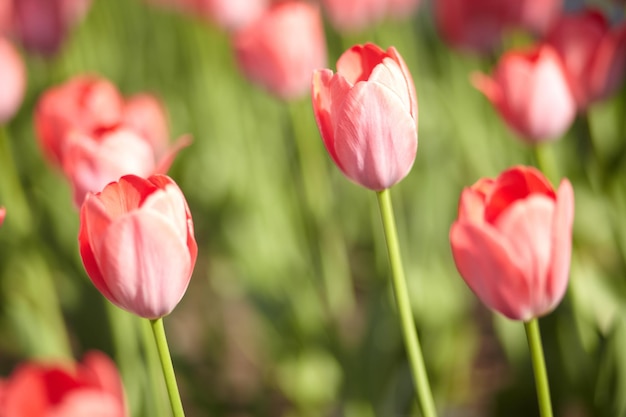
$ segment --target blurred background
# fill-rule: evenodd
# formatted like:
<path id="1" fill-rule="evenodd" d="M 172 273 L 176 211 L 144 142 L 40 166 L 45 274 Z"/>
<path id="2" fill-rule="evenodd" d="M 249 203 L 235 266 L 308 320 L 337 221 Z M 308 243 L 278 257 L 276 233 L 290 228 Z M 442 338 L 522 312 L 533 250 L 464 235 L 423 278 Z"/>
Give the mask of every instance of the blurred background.
<path id="1" fill-rule="evenodd" d="M 186 195 L 193 217 L 200 254 L 188 292 L 165 324 L 187 416 L 309 416 L 384 417 L 418 415 L 389 279 L 388 262 L 375 194 L 349 182 L 332 163 L 319 136 L 308 96 L 287 102 L 250 83 L 237 67 L 228 31 L 200 15 L 133 0 L 95 0 L 83 18 L 69 32 L 57 54 L 46 57 L 21 49 L 28 70 L 26 95 L 18 114 L 7 123 L 0 168 L 0 205 L 7 207 L 7 219 L 0 232 L 0 375 L 7 376 L 17 363 L 35 358 L 49 359 L 71 353 L 76 360 L 93 348 L 107 353 L 119 365 L 132 417 L 169 415 L 166 397 L 152 398 L 153 383 L 162 390 L 160 369 L 150 365 L 155 349 L 144 341 L 147 329 L 141 320 L 110 305 L 95 289 L 83 270 L 77 248 L 78 218 L 69 186 L 61 173 L 46 162 L 35 137 L 32 113 L 43 91 L 81 73 L 97 74 L 112 81 L 125 96 L 146 91 L 158 96 L 167 108 L 172 139 L 190 133 L 194 144 L 181 151 L 169 172 Z M 508 129 L 488 100 L 468 82 L 473 71 L 491 72 L 503 50 L 531 43 L 531 35 L 519 32 L 505 35 L 500 45 L 484 55 L 460 50 L 444 42 L 433 19 L 433 4 L 424 2 L 400 18 L 387 17 L 344 32 L 324 20 L 329 68 L 333 69 L 340 54 L 355 43 L 373 42 L 384 48 L 394 45 L 406 61 L 415 82 L 419 105 L 419 148 L 413 170 L 392 192 L 411 299 L 430 379 L 441 416 L 538 416 L 531 365 L 522 324 L 492 314 L 474 297 L 456 271 L 449 249 L 448 233 L 462 188 L 485 176 L 495 176 L 513 164 L 536 164 L 530 148 Z M 592 106 L 551 148 L 556 178 L 568 177 L 575 187 L 576 209 L 570 286 L 557 311 L 540 320 L 555 414 L 566 417 L 626 416 L 626 92 L 623 87 L 608 99 Z M 624 4 L 595 2 L 615 23 L 623 20 Z M 564 5 L 569 11 L 585 6 L 581 1 Z"/>

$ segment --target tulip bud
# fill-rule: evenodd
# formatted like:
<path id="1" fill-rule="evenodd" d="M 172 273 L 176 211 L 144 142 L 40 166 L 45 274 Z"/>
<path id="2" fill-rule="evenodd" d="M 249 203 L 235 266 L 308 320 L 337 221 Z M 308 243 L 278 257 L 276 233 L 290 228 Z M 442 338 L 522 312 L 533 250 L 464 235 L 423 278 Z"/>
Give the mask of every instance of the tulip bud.
<path id="1" fill-rule="evenodd" d="M 326 65 L 326 50 L 323 26 L 319 8 L 308 3 L 297 1 L 290 1 L 276 4 L 269 9 L 258 19 L 235 34 L 233 42 L 238 63 L 245 75 L 253 82 L 262 86 L 272 93 L 285 100 L 296 99 L 306 94 L 310 84 L 311 72 Z"/>
<path id="2" fill-rule="evenodd" d="M 550 313 L 558 304 L 564 295 L 568 281 L 572 239 L 572 227 L 574 212 L 574 198 L 572 186 L 567 179 L 562 180 L 556 192 L 542 174 L 534 168 L 518 166 L 505 171 L 496 179 L 482 179 L 462 192 L 457 219 L 451 227 L 450 241 L 455 264 L 460 274 L 470 288 L 485 305 L 511 319 L 525 321 Z"/>
<path id="3" fill-rule="evenodd" d="M 80 212 L 79 247 L 84 266 L 93 284 L 112 303 L 134 314 L 149 319 L 156 319 L 169 314 L 176 306 L 186 291 L 197 256 L 197 246 L 194 236 L 192 218 L 183 194 L 174 181 L 167 176 L 155 175 L 145 179 L 129 174 L 106 186 L 102 192 L 96 194 L 88 193 Z"/>
<path id="4" fill-rule="evenodd" d="M 393 46 L 386 51 L 373 44 L 353 46 L 339 58 L 335 75 L 330 69 L 316 70 L 313 76 L 312 89 L 313 108 L 318 127 L 327 150 L 334 162 L 349 179 L 362 186 L 377 191 L 389 188 L 405 177 L 413 165 L 417 148 L 417 100 L 412 78 L 404 61 Z"/>
<path id="5" fill-rule="evenodd" d="M 509 126 L 527 140 L 534 143 L 558 138 L 569 128 L 576 114 L 576 107 L 561 60 L 554 49 L 546 44 L 528 52 L 509 51 L 501 59 L 492 77 L 481 74 L 473 74 L 472 84 L 489 99 Z"/>
<path id="6" fill-rule="evenodd" d="M 604 99 L 619 89 L 626 75 L 626 22 L 612 29 L 603 14 L 598 11 L 590 9 L 579 14 L 573 15 L 563 15 L 555 24 L 547 35 L 547 42 L 553 46 L 562 58 L 579 109 L 584 110 L 589 104 Z"/>

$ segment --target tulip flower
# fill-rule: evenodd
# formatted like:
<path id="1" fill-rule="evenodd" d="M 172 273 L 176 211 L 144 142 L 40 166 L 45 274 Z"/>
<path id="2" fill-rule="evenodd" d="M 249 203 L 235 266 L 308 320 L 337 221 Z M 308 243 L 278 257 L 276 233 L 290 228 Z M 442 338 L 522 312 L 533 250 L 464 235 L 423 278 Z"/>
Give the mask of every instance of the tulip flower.
<path id="1" fill-rule="evenodd" d="M 536 168 L 517 166 L 504 172 L 496 179 L 481 179 L 471 187 L 463 190 L 460 200 L 457 219 L 451 227 L 450 236 L 453 257 L 460 274 L 470 288 L 485 305 L 511 319 L 527 321 L 544 315 L 552 311 L 562 299 L 568 283 L 572 238 L 572 227 L 574 211 L 574 198 L 572 186 L 566 178 L 562 180 L 556 192 L 542 174 Z"/>
<path id="2" fill-rule="evenodd" d="M 515 12 L 516 2 L 496 0 L 436 0 L 434 6 L 435 17 L 439 29 L 445 41 L 457 48 L 468 51 L 482 53 L 489 52 L 501 43 L 501 39 L 504 31 L 510 23 Z"/>
<path id="3" fill-rule="evenodd" d="M 57 363 L 26 363 L 18 366 L 7 380 L 0 382 L 0 414 L 4 417 L 81 417 L 85 416 L 96 417 L 128 417 L 121 380 L 113 362 L 103 354 L 95 351 L 86 354 L 82 363 L 73 364 Z"/>
<path id="4" fill-rule="evenodd" d="M 128 174 L 116 182 L 110 183 L 99 194 L 88 193 L 80 210 L 79 247 L 84 266 L 93 284 L 112 303 L 134 314 L 152 320 L 168 315 L 176 306 L 186 291 L 197 256 L 197 246 L 194 238 L 192 218 L 183 194 L 171 177 L 156 174 L 146 179 Z"/>
<path id="5" fill-rule="evenodd" d="M 335 75 L 330 69 L 322 69 L 314 72 L 312 84 L 312 94 L 313 108 L 318 127 L 327 150 L 334 162 L 349 179 L 366 188 L 377 191 L 389 188 L 405 177 L 413 165 L 417 148 L 417 100 L 412 78 L 405 63 L 394 47 L 390 47 L 386 52 L 372 44 L 353 46 L 339 58 Z"/>
<path id="6" fill-rule="evenodd" d="M 6 209 L 4 207 L 0 207 L 0 226 L 2 225 L 6 216 Z"/>
<path id="7" fill-rule="evenodd" d="M 568 84 L 567 77 L 559 57 L 554 49 L 546 44 L 528 52 L 509 51 L 501 58 L 492 78 L 482 74 L 473 74 L 472 84 L 489 99 L 509 126 L 528 141 L 534 143 L 557 138 L 569 128 L 576 114 L 576 105 Z"/>
<path id="8" fill-rule="evenodd" d="M 564 15 L 557 21 L 547 35 L 546 41 L 553 45 L 563 60 L 579 110 L 583 110 L 592 103 L 606 98 L 619 89 L 626 75 L 626 22 L 615 28 L 611 28 L 603 14 L 595 10 L 589 9 L 578 14 Z"/>
<path id="9" fill-rule="evenodd" d="M 72 27 L 84 17 L 91 4 L 91 0 L 1 0 L 12 4 L 7 7 L 11 14 L 10 25 L 9 29 L 25 48 L 39 53 L 46 56 L 50 56 L 57 53 Z"/>
<path id="10" fill-rule="evenodd" d="M 22 103 L 26 85 L 26 70 L 21 57 L 12 44 L 6 39 L 0 36 L 0 125 L 3 125 L 15 115 Z"/>
<path id="11" fill-rule="evenodd" d="M 238 63 L 243 72 L 253 83 L 258 84 L 277 96 L 286 100 L 296 99 L 306 94 L 310 84 L 312 70 L 326 66 L 326 50 L 323 26 L 319 8 L 309 3 L 298 1 L 289 1 L 276 4 L 269 9 L 258 19 L 235 34 L 233 42 Z"/>
<path id="12" fill-rule="evenodd" d="M 563 0 L 520 0 L 522 1 L 510 3 L 517 3 L 518 8 L 513 18 L 517 26 L 527 29 L 536 34 L 543 35 L 560 15 L 563 8 Z"/>
<path id="13" fill-rule="evenodd" d="M 51 88 L 42 95 L 37 104 L 35 114 L 35 127 L 40 146 L 49 160 L 53 165 L 62 166 L 63 162 L 66 138 L 70 132 L 75 132 L 87 134 L 113 127 L 120 123 L 123 111 L 124 99 L 113 84 L 107 80 L 93 76 L 78 76 L 62 85 Z"/>
<path id="14" fill-rule="evenodd" d="M 323 0 L 322 3 L 332 25 L 337 29 L 341 31 L 354 31 L 361 30 L 385 17 L 387 0 Z"/>

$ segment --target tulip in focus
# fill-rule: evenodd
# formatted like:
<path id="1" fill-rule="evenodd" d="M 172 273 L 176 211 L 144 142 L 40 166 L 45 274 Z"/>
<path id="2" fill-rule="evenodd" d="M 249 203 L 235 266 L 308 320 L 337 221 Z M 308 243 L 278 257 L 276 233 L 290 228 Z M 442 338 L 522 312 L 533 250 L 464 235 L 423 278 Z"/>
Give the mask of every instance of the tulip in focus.
<path id="1" fill-rule="evenodd" d="M 583 110 L 592 103 L 606 98 L 619 89 L 626 75 L 626 22 L 615 28 L 611 28 L 606 18 L 598 11 L 589 9 L 578 14 L 570 15 L 563 15 L 555 24 L 547 35 L 547 42 L 553 45 L 562 58 L 571 82 L 571 86 L 579 108 Z"/>
<path id="2" fill-rule="evenodd" d="M 169 314 L 179 302 L 187 288 L 197 256 L 197 247 L 194 235 L 192 218 L 184 196 L 174 181 L 167 176 L 155 175 L 145 179 L 131 174 L 109 184 L 99 193 L 87 195 L 80 212 L 79 247 L 84 266 L 93 284 L 108 300 L 119 307 L 144 318 L 155 319 Z"/>
<path id="3" fill-rule="evenodd" d="M 6 39 L 0 36 L 0 125 L 4 124 L 16 114 L 22 103 L 26 86 L 26 69 L 21 57 L 13 45 Z"/>
<path id="4" fill-rule="evenodd" d="M 453 224 L 450 233 L 452 252 L 458 271 L 470 288 L 485 305 L 511 319 L 527 321 L 550 313 L 558 304 L 564 295 L 568 282 L 572 240 L 572 227 L 574 212 L 574 198 L 572 185 L 564 178 L 556 192 L 542 174 L 536 168 L 519 166 L 505 171 L 496 179 L 481 179 L 471 187 L 463 190 L 460 200 L 457 220 Z"/>
<path id="5" fill-rule="evenodd" d="M 559 57 L 554 49 L 546 44 L 528 52 L 509 51 L 500 60 L 492 77 L 481 74 L 473 74 L 472 84 L 489 99 L 509 126 L 528 141 L 534 143 L 558 138 L 569 128 L 576 114 L 576 105 L 568 84 L 566 75 Z"/>
<path id="6" fill-rule="evenodd" d="M 85 355 L 82 363 L 75 364 L 49 363 L 26 363 L 17 367 L 8 379 L 0 382 L 0 416 L 8 417 L 128 417 L 121 380 L 113 362 L 103 354 L 95 351 Z"/>
<path id="7" fill-rule="evenodd" d="M 375 191 L 380 191 L 391 187 L 406 176 L 414 163 L 417 147 L 417 123 L 418 111 L 416 94 L 411 76 L 403 59 L 392 46 L 386 52 L 372 44 L 353 46 L 339 58 L 335 75 L 330 69 L 315 70 L 312 83 L 312 94 L 313 108 L 318 127 L 327 150 L 334 162 L 349 179 L 362 186 Z"/>
<path id="8" fill-rule="evenodd" d="M 283 99 L 288 100 L 300 98 L 308 92 L 312 71 L 326 65 L 326 50 L 323 26 L 319 8 L 309 3 L 298 1 L 287 1 L 273 6 L 261 17 L 235 34 L 233 41 L 237 60 L 240 68 L 251 81 L 262 86 L 270 92 Z"/>

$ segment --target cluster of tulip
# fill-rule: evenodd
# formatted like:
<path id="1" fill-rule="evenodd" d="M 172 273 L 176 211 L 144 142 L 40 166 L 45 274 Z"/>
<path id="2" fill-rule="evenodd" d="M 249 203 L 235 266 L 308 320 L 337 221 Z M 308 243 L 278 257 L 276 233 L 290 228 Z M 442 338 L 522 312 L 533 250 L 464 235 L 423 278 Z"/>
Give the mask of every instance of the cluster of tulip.
<path id="1" fill-rule="evenodd" d="M 78 75 L 63 84 L 47 89 L 39 98 L 33 118 L 40 149 L 52 166 L 60 170 L 73 190 L 73 203 L 81 211 L 77 245 L 85 270 L 96 288 L 113 304 L 151 322 L 161 357 L 167 356 L 161 320 L 172 312 L 186 292 L 198 255 L 191 212 L 181 189 L 166 173 L 180 150 L 192 143 L 186 135 L 171 144 L 165 107 L 155 96 L 145 93 L 124 97 L 113 83 L 97 75 Z M 311 94 L 313 112 L 324 145 L 332 161 L 349 180 L 377 194 L 391 263 L 392 284 L 420 407 L 424 417 L 436 415 L 407 292 L 389 190 L 410 174 L 418 148 L 418 98 L 409 68 L 396 48 L 383 49 L 371 43 L 352 46 L 338 58 L 335 72 L 325 68 L 327 52 L 320 6 L 305 1 L 239 1 L 161 0 L 188 12 L 203 14 L 231 31 L 234 54 L 245 77 L 285 102 Z M 493 75 L 473 74 L 471 81 L 493 104 L 506 123 L 532 145 L 562 136 L 577 115 L 619 89 L 626 73 L 626 23 L 613 29 L 600 11 L 588 10 L 571 15 L 563 14 L 561 1 L 522 1 L 518 2 L 437 0 L 434 12 L 444 38 L 455 46 L 476 51 L 492 50 L 509 28 L 527 28 L 542 41 L 529 51 L 510 50 L 503 55 Z M 497 178 L 483 178 L 463 190 L 449 238 L 455 265 L 468 286 L 486 306 L 510 319 L 525 322 L 533 360 L 542 417 L 553 415 L 536 319 L 552 312 L 563 298 L 568 284 L 574 214 L 574 188 L 568 179 L 562 179 L 556 190 L 539 168 L 517 165 L 502 172 Z M 122 386 L 114 364 L 100 353 L 89 353 L 79 365 L 27 363 L 17 368 L 8 380 L 0 382 L 0 416 L 127 416 Z M 89 1 L 51 1 L 21 0 L 0 4 L 0 33 L 6 33 L 28 48 L 47 54 L 55 53 L 70 26 L 86 11 Z M 339 30 L 354 30 L 371 24 L 378 17 L 404 15 L 417 6 L 418 1 L 324 1 L 322 8 Z M 0 37 L 0 124 L 6 124 L 18 111 L 24 95 L 26 71 L 19 54 L 8 40 Z M 166 358 L 163 364 L 174 415 L 184 416 L 171 364 Z M 5 219 L 5 210 L 0 208 L 0 225 Z"/>

